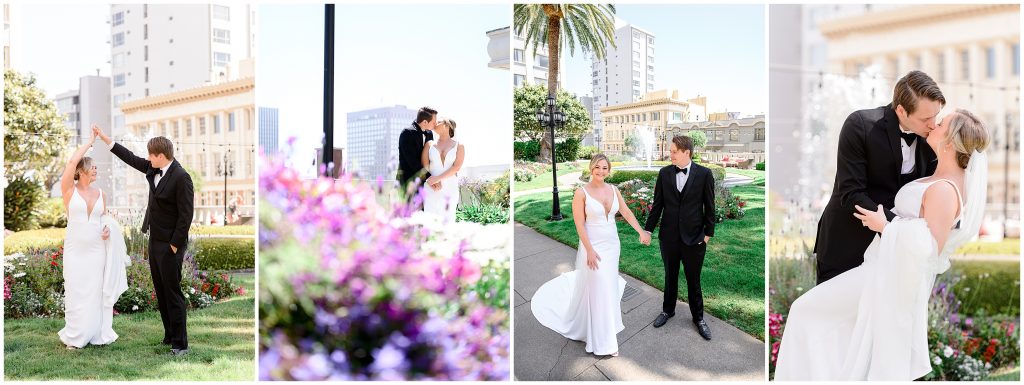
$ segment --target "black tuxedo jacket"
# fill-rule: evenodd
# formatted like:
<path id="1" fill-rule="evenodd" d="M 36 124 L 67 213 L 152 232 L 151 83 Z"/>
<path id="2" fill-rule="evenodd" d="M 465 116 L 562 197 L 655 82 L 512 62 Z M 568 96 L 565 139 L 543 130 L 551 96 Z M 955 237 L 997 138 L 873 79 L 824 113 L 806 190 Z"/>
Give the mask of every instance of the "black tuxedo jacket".
<path id="1" fill-rule="evenodd" d="M 836 176 L 832 194 L 819 222 L 814 250 L 820 264 L 846 271 L 863 263 L 863 255 L 875 234 L 854 217 L 855 205 L 874 211 L 879 204 L 883 205 L 888 219 L 892 220 L 895 215 L 891 212 L 896 194 L 906 181 L 901 183 L 902 154 L 899 124 L 896 112 L 887 105 L 877 108 L 857 111 L 849 115 L 842 127 L 839 139 Z M 917 138 L 916 145 L 914 177 L 924 177 L 934 173 L 937 161 L 936 156 L 923 138 Z"/>
<path id="2" fill-rule="evenodd" d="M 422 130 L 417 123 L 413 122 L 411 126 L 405 129 L 400 133 L 399 140 L 399 171 L 397 174 L 397 179 L 403 186 L 411 180 L 419 175 L 424 166 L 422 163 L 422 154 L 425 142 L 434 139 L 431 131 Z M 429 176 L 429 172 L 423 176 L 424 180 Z"/>
<path id="3" fill-rule="evenodd" d="M 655 186 L 653 206 L 643 229 L 652 233 L 660 220 L 661 224 L 659 238 L 661 242 L 678 242 L 690 246 L 697 245 L 704 241 L 704 236 L 714 236 L 715 220 L 715 212 L 714 179 L 711 170 L 695 163 L 691 163 L 688 178 L 681 193 L 677 188 L 675 166 L 671 165 L 661 168 Z"/>
<path id="4" fill-rule="evenodd" d="M 156 173 L 160 169 L 152 167 L 149 160 L 137 156 L 127 149 L 116 142 L 111 152 L 125 163 L 139 171 L 145 173 L 149 188 L 149 199 L 142 227 L 143 232 L 149 231 L 151 240 L 166 242 L 174 246 L 180 251 L 186 247 L 190 228 L 194 213 L 194 193 L 193 184 L 190 176 L 177 160 L 173 160 L 166 173 L 161 178 L 159 185 L 154 188 L 153 183 Z"/>

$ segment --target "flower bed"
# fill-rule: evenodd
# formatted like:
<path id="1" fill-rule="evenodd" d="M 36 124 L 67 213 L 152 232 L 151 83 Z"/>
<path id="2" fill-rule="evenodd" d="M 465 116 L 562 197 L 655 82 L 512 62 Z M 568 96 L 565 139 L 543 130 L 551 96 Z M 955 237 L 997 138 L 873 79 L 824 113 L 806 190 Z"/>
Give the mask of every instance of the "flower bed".
<path id="1" fill-rule="evenodd" d="M 939 276 L 934 286 L 929 305 L 929 326 L 928 337 L 933 371 L 922 379 L 929 380 L 955 381 L 964 380 L 984 380 L 994 371 L 1001 368 L 1016 368 L 1020 361 L 1019 320 L 1019 305 L 1003 306 L 1003 310 L 1010 314 L 988 314 L 983 307 L 965 316 L 962 300 L 957 297 L 962 293 L 977 292 L 986 275 L 978 273 L 975 264 L 963 261 L 954 261 L 954 269 Z M 775 258 L 771 260 L 769 330 L 769 371 L 773 373 L 789 307 L 796 298 L 814 286 L 814 258 L 809 256 L 804 258 L 791 259 Z M 1018 292 L 1019 286 L 1011 286 L 998 291 L 989 290 L 985 296 L 1002 293 L 1003 298 L 1017 298 L 1007 292 Z M 967 276 L 966 271 L 982 277 Z"/>
<path id="2" fill-rule="evenodd" d="M 260 380 L 509 380 L 509 243 L 507 225 L 483 225 L 466 221 L 442 225 L 438 218 L 414 209 L 421 197 L 415 197 L 411 205 L 380 206 L 376 198 L 384 186 L 359 183 L 344 174 L 341 180 L 304 180 L 276 159 L 261 166 L 260 265 Z"/>

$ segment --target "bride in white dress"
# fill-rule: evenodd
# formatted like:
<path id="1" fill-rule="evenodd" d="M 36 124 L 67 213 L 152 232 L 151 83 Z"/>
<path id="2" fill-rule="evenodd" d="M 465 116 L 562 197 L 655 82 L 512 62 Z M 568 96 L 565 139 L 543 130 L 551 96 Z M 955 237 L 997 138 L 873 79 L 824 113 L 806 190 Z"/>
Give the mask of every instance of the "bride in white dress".
<path id="1" fill-rule="evenodd" d="M 641 227 L 615 186 L 604 182 L 610 171 L 610 162 L 604 155 L 595 154 L 590 163 L 591 181 L 577 189 L 574 195 L 572 209 L 574 222 L 580 239 L 574 270 L 563 274 L 543 284 L 532 297 L 531 309 L 535 317 L 541 324 L 570 339 L 586 342 L 585 351 L 597 355 L 618 355 L 617 333 L 624 329 L 620 302 L 626 283 L 618 274 L 620 246 L 615 217 L 616 212 L 620 213 L 629 225 L 638 233 L 641 243 L 648 244 L 651 238 Z"/>
<path id="2" fill-rule="evenodd" d="M 106 197 L 100 189 L 91 185 L 97 178 L 97 168 L 90 157 L 84 157 L 85 152 L 95 143 L 95 135 L 91 140 L 79 147 L 68 161 L 61 177 L 61 190 L 68 217 L 64 246 L 63 270 L 64 288 L 65 326 L 57 334 L 68 349 L 82 348 L 89 344 L 104 345 L 114 342 L 118 337 L 112 328 L 113 306 L 119 296 L 127 287 L 124 265 L 125 249 L 119 226 L 105 215 L 106 207 Z"/>
<path id="3" fill-rule="evenodd" d="M 435 140 L 425 143 L 421 161 L 431 176 L 424 182 L 424 211 L 436 214 L 442 217 L 446 223 L 455 222 L 456 218 L 456 211 L 460 198 L 459 184 L 457 178 L 457 174 L 461 169 L 464 158 L 464 146 L 454 140 L 456 123 L 450 119 L 441 119 L 434 130 Z"/>
<path id="4" fill-rule="evenodd" d="M 931 372 L 927 335 L 928 331 L 927 307 L 935 277 L 950 267 L 948 256 L 959 246 L 977 234 L 984 215 L 987 180 L 987 157 L 983 151 L 988 143 L 988 133 L 980 120 L 968 111 L 957 110 L 944 119 L 927 137 L 927 143 L 937 155 L 938 163 L 934 175 L 908 183 L 897 193 L 893 211 L 897 216 L 890 224 L 881 212 L 858 207 L 855 216 L 871 229 L 879 233 L 865 252 L 863 264 L 815 287 L 796 300 L 791 307 L 780 346 L 774 380 L 914 380 Z"/>

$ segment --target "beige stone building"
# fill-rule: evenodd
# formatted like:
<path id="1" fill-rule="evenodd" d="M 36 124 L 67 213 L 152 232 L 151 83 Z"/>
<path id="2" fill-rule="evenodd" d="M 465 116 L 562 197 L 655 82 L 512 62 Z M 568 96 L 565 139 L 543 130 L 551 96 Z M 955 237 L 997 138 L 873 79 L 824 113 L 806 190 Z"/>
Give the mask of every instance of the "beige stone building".
<path id="1" fill-rule="evenodd" d="M 765 140 L 766 136 L 765 115 L 760 115 L 749 117 L 737 117 L 735 113 L 713 113 L 714 120 L 699 122 L 688 122 L 671 124 L 669 137 L 686 134 L 691 131 L 704 131 L 708 142 L 700 151 L 703 162 L 719 164 L 730 167 L 751 168 L 757 163 L 765 161 Z"/>
<path id="2" fill-rule="evenodd" d="M 655 140 L 654 153 L 664 157 L 668 150 L 665 143 L 666 133 L 671 124 L 695 120 L 706 120 L 706 99 L 702 97 L 686 100 L 680 99 L 678 90 L 660 90 L 645 94 L 641 100 L 634 102 L 604 107 L 600 109 L 602 123 L 604 128 L 601 133 L 600 151 L 609 155 L 621 155 L 627 153 L 626 139 L 639 132 L 649 130 L 653 131 Z"/>
<path id="3" fill-rule="evenodd" d="M 142 156 L 146 153 L 145 145 L 149 138 L 163 136 L 170 138 L 175 144 L 175 157 L 184 166 L 195 171 L 202 180 L 202 189 L 195 197 L 196 223 L 221 223 L 225 209 L 225 187 L 229 205 L 236 202 L 237 197 L 242 196 L 238 214 L 244 217 L 254 216 L 256 179 L 255 124 L 255 88 L 253 76 L 230 81 L 188 89 L 126 102 L 120 107 L 125 115 L 126 136 L 117 140 Z M 145 207 L 148 187 L 141 174 L 126 178 L 127 207 Z"/>
<path id="4" fill-rule="evenodd" d="M 949 106 L 968 109 L 986 121 L 992 135 L 989 150 L 989 219 L 999 222 L 1019 219 L 1019 186 L 1020 6 L 1016 4 L 949 5 L 917 5 L 894 7 L 824 20 L 818 25 L 827 42 L 827 72 L 853 75 L 870 66 L 879 67 L 890 88 L 900 76 L 914 69 L 925 71 L 939 83 Z"/>

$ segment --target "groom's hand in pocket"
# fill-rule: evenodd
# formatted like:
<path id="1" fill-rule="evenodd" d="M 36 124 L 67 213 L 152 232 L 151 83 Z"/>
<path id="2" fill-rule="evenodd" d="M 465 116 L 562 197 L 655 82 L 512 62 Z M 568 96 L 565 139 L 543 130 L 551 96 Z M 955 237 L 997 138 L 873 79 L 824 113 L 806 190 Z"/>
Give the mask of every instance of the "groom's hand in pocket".
<path id="1" fill-rule="evenodd" d="M 707 244 L 709 241 L 711 237 L 706 235 L 705 235 L 704 239 L 704 243 Z"/>

